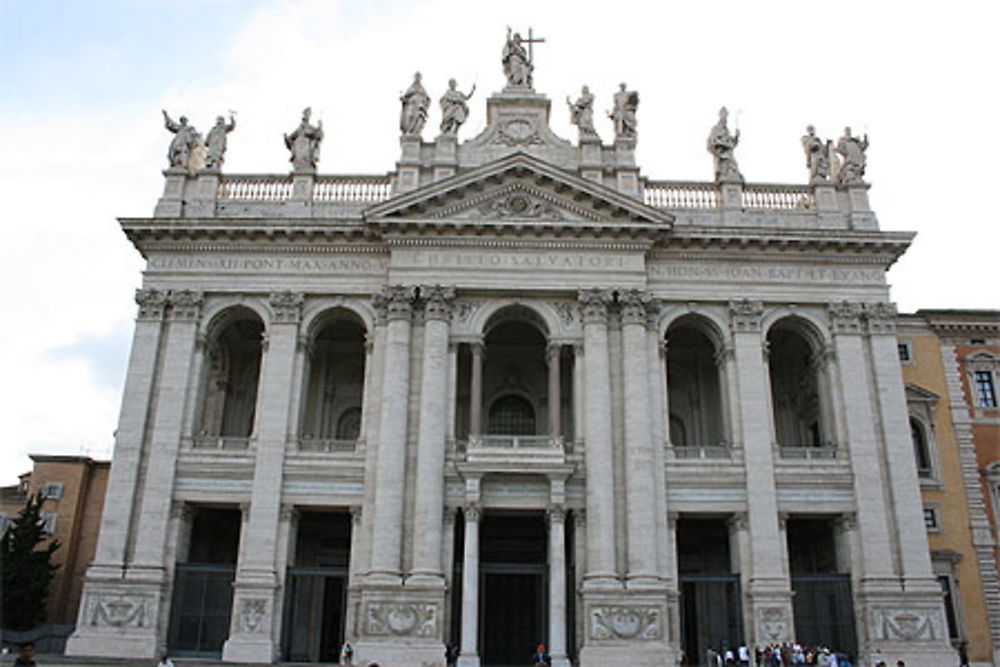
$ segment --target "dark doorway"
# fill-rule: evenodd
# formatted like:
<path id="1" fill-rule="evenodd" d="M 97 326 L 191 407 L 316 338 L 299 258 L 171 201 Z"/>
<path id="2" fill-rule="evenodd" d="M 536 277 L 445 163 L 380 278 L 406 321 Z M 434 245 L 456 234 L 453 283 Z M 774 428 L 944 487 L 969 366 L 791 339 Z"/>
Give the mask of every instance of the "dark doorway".
<path id="1" fill-rule="evenodd" d="M 546 642 L 548 586 L 547 565 L 547 529 L 544 516 L 539 512 L 486 513 L 483 519 L 480 538 L 481 549 L 479 646 L 482 663 L 486 665 L 527 664 L 537 644 Z"/>
<path id="2" fill-rule="evenodd" d="M 679 579 L 681 598 L 681 640 L 686 659 L 685 665 L 706 665 L 709 648 L 719 653 L 726 648 L 734 648 L 743 642 L 742 612 L 739 573 L 733 573 L 729 534 L 728 520 L 724 518 L 683 518 L 677 521 L 676 537 Z"/>
<path id="3" fill-rule="evenodd" d="M 797 640 L 807 645 L 822 645 L 853 656 L 857 655 L 853 600 L 850 573 L 840 571 L 839 563 L 846 562 L 837 551 L 839 546 L 835 537 L 834 518 L 794 518 L 789 520 L 786 526 L 796 633 Z"/>
<path id="4" fill-rule="evenodd" d="M 237 557 L 241 522 L 241 515 L 238 509 L 194 508 L 188 548 L 183 560 L 176 563 L 167 647 L 173 655 L 195 657 L 220 657 L 224 642 L 228 638 L 233 594 L 232 585 Z"/>
<path id="5" fill-rule="evenodd" d="M 293 662 L 337 662 L 344 635 L 344 625 L 351 536 L 351 517 L 346 511 L 309 511 L 299 516 L 294 563 L 287 571 L 287 588 L 284 617 L 283 648 L 284 659 Z"/>

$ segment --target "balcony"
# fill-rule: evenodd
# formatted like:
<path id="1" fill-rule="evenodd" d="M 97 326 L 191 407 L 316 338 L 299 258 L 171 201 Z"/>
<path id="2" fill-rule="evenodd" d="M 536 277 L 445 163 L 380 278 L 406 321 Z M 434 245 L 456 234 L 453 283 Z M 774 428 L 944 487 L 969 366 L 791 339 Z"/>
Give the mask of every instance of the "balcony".
<path id="1" fill-rule="evenodd" d="M 562 436 L 555 437 L 548 435 L 485 435 L 470 435 L 466 447 L 466 462 L 473 463 L 531 464 L 562 464 L 565 460 L 565 444 Z"/>
<path id="2" fill-rule="evenodd" d="M 345 452 L 350 453 L 356 451 L 358 441 L 354 439 L 317 438 L 309 436 L 304 436 L 298 440 L 298 447 L 300 451 L 305 452 L 341 453 Z"/>
<path id="3" fill-rule="evenodd" d="M 250 447 L 250 437 L 209 435 L 203 434 L 194 437 L 192 441 L 192 448 L 197 449 L 237 451 L 247 451 Z"/>

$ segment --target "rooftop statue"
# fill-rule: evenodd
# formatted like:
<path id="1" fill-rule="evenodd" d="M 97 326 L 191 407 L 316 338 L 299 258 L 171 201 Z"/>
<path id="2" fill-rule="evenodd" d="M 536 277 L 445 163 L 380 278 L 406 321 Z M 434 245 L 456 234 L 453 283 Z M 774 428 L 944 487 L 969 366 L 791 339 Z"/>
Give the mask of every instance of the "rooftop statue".
<path id="1" fill-rule="evenodd" d="M 310 124 L 311 106 L 303 109 L 301 124 L 290 134 L 284 134 L 284 143 L 291 153 L 290 161 L 295 172 L 314 172 L 319 159 L 320 144 L 324 136 L 321 119 L 315 126 Z"/>
<path id="2" fill-rule="evenodd" d="M 578 127 L 580 139 L 598 136 L 593 123 L 593 112 L 594 96 L 589 90 L 588 86 L 583 86 L 581 92 L 580 96 L 574 103 L 567 95 L 567 105 L 569 106 L 571 123 Z"/>
<path id="3" fill-rule="evenodd" d="M 227 124 L 223 116 L 218 116 L 215 124 L 206 136 L 206 151 L 205 169 L 216 171 L 220 170 L 224 162 L 224 158 L 227 147 L 227 134 L 235 129 L 235 112 L 230 110 L 229 123 Z"/>
<path id="4" fill-rule="evenodd" d="M 637 119 L 636 115 L 639 99 L 637 91 L 628 91 L 625 83 L 621 83 L 619 91 L 614 94 L 613 101 L 614 108 L 608 116 L 613 120 L 616 140 L 621 139 L 635 139 L 637 135 Z"/>
<path id="5" fill-rule="evenodd" d="M 475 92 L 475 83 L 468 94 L 462 93 L 457 87 L 456 79 L 450 79 L 448 89 L 440 100 L 440 104 L 442 112 L 442 118 L 440 126 L 441 134 L 455 136 L 463 123 L 467 120 L 469 113 L 467 102 Z"/>
<path id="6" fill-rule="evenodd" d="M 739 170 L 734 154 L 735 149 L 738 144 L 740 135 L 738 127 L 733 135 L 727 127 L 728 113 L 726 108 L 722 107 L 719 112 L 719 120 L 713 127 L 708 138 L 707 145 L 708 151 L 713 155 L 715 164 L 715 176 L 716 182 L 722 182 L 743 181 L 743 177 Z"/>
<path id="7" fill-rule="evenodd" d="M 403 135 L 410 136 L 419 136 L 426 122 L 431 99 L 422 85 L 420 72 L 416 72 L 410 86 L 400 98 L 402 105 L 400 116 L 400 129 Z"/>
<path id="8" fill-rule="evenodd" d="M 810 183 L 820 183 L 828 181 L 830 176 L 832 141 L 828 140 L 824 141 L 815 135 L 815 126 L 808 125 L 806 134 L 801 137 L 801 144 L 806 155 L 807 166 L 810 176 Z"/>
<path id="9" fill-rule="evenodd" d="M 533 64 L 528 52 L 524 46 L 524 41 L 519 32 L 511 34 L 511 30 L 508 26 L 507 39 L 501 56 L 508 87 L 521 87 L 532 88 Z"/>
<path id="10" fill-rule="evenodd" d="M 845 127 L 844 134 L 838 141 L 836 150 L 842 159 L 837 174 L 837 181 L 841 184 L 851 184 L 862 183 L 866 167 L 866 151 L 869 145 L 867 134 L 861 139 L 852 136 L 851 127 Z"/>
<path id="11" fill-rule="evenodd" d="M 189 124 L 186 116 L 181 115 L 178 122 L 173 121 L 164 109 L 162 112 L 166 129 L 175 135 L 168 148 L 168 162 L 171 169 L 182 169 L 192 174 L 199 170 L 204 165 L 204 144 L 200 135 L 193 126 Z"/>

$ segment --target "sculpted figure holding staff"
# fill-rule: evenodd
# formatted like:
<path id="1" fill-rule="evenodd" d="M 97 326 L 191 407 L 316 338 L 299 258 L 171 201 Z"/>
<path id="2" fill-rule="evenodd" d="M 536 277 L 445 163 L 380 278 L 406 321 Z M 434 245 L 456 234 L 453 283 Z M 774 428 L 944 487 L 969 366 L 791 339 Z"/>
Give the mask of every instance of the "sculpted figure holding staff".
<path id="1" fill-rule="evenodd" d="M 422 85 L 420 72 L 415 72 L 412 84 L 400 98 L 402 105 L 400 119 L 400 129 L 403 135 L 412 136 L 419 136 L 426 122 L 431 99 Z"/>
<path id="2" fill-rule="evenodd" d="M 469 113 L 467 102 L 475 92 L 475 83 L 468 94 L 462 93 L 457 87 L 456 79 L 450 79 L 448 89 L 439 101 L 442 112 L 442 118 L 440 128 L 442 135 L 457 135 L 459 128 L 467 120 Z"/>

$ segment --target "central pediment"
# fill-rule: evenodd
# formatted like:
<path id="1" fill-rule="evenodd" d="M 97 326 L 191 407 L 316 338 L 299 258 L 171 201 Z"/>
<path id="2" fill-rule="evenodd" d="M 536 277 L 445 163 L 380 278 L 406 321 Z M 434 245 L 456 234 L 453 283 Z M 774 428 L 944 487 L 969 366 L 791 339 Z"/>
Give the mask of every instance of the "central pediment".
<path id="1" fill-rule="evenodd" d="M 574 233 L 614 231 L 633 236 L 652 233 L 661 234 L 671 229 L 673 217 L 665 211 L 648 206 L 636 199 L 557 167 L 526 153 L 518 152 L 418 189 L 394 197 L 370 208 L 364 214 L 366 223 L 381 230 L 402 229 L 414 226 L 423 229 L 438 227 L 455 231 L 484 227 L 532 229 Z"/>

